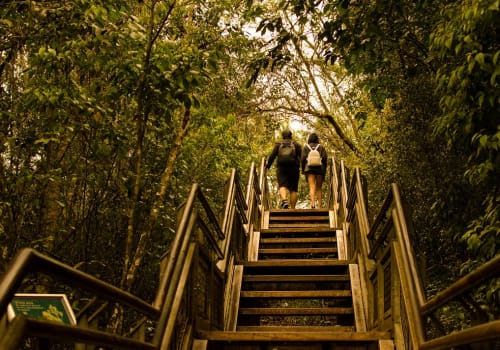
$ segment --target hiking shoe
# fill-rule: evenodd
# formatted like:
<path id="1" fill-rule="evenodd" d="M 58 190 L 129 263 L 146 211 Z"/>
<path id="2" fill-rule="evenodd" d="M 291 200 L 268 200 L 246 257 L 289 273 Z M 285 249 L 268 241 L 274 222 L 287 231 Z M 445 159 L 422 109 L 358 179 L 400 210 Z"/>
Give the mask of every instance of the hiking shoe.
<path id="1" fill-rule="evenodd" d="M 288 209 L 289 207 L 289 205 L 287 201 L 282 201 L 281 206 L 282 209 Z"/>

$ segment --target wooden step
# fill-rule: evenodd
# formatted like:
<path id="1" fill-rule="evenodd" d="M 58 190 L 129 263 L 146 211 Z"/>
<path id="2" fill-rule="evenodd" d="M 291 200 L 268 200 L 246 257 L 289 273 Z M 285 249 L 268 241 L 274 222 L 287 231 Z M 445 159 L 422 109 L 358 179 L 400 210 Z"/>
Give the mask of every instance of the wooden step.
<path id="1" fill-rule="evenodd" d="M 299 228 L 330 228 L 329 223 L 319 223 L 315 224 L 299 222 L 294 223 L 284 222 L 269 222 L 269 228 L 280 228 L 284 229 Z"/>
<path id="2" fill-rule="evenodd" d="M 246 332 L 355 332 L 355 326 L 241 326 L 237 327 L 237 331 Z"/>
<path id="3" fill-rule="evenodd" d="M 290 223 L 297 222 L 306 222 L 310 224 L 312 226 L 318 222 L 329 222 L 329 217 L 327 216 L 272 216 L 268 219 L 273 222 L 286 222 Z"/>
<path id="4" fill-rule="evenodd" d="M 242 291 L 240 295 L 243 298 L 332 298 L 351 297 L 351 290 L 320 290 L 294 291 L 288 290 L 286 291 Z"/>
<path id="5" fill-rule="evenodd" d="M 210 341 L 252 342 L 255 341 L 291 341 L 302 342 L 315 341 L 338 342 L 370 342 L 377 341 L 381 339 L 390 339 L 390 334 L 386 332 L 373 331 L 369 332 L 354 332 L 330 331 L 336 327 L 325 327 L 325 331 L 303 331 L 304 327 L 300 327 L 300 330 L 292 330 L 294 327 L 286 327 L 286 330 L 280 332 L 270 331 L 210 331 L 200 332 L 198 338 L 206 339 Z"/>
<path id="6" fill-rule="evenodd" d="M 298 244 L 315 244 L 313 243 L 327 244 L 336 243 L 336 237 L 331 236 L 327 237 L 296 237 L 274 238 L 260 238 L 260 246 L 266 245 L 283 244 L 287 244 L 291 245 Z"/>
<path id="7" fill-rule="evenodd" d="M 269 248 L 259 249 L 259 254 L 263 254 L 272 255 L 276 254 L 280 255 L 287 254 L 317 254 L 321 253 L 332 254 L 337 252 L 337 248 L 333 247 L 323 248 L 315 248 L 307 247 L 305 248 Z"/>
<path id="8" fill-rule="evenodd" d="M 288 316 L 292 315 L 296 316 L 298 315 L 302 316 L 307 315 L 342 315 L 353 314 L 353 308 L 351 307 L 308 308 L 284 307 L 286 308 L 280 307 L 273 308 L 269 307 L 270 308 L 240 308 L 239 313 L 241 315 L 275 315 Z"/>
<path id="9" fill-rule="evenodd" d="M 309 236 L 314 233 L 318 234 L 325 233 L 335 233 L 335 229 L 333 228 L 321 226 L 319 227 L 306 226 L 304 227 L 292 227 L 284 229 L 282 228 L 272 227 L 261 230 L 261 236 L 267 236 L 279 234 L 287 235 L 303 233 Z"/>
<path id="10" fill-rule="evenodd" d="M 306 261 L 299 259 L 290 259 L 277 263 L 274 261 L 265 260 L 261 261 L 249 261 L 243 262 L 243 266 L 247 268 L 255 268 L 282 267 L 286 267 L 307 268 L 311 269 L 317 267 L 344 268 L 348 268 L 349 264 L 354 263 L 347 260 L 338 261 L 340 260 L 327 260 L 329 261 L 311 259 Z"/>
<path id="11" fill-rule="evenodd" d="M 311 275 L 243 275 L 243 282 L 349 282 L 350 280 L 349 275 Z"/>
<path id="12" fill-rule="evenodd" d="M 317 209 L 280 209 L 276 208 L 270 210 L 270 215 L 274 216 L 283 215 L 313 215 L 322 216 L 327 215 L 329 214 L 329 210 L 325 208 Z"/>

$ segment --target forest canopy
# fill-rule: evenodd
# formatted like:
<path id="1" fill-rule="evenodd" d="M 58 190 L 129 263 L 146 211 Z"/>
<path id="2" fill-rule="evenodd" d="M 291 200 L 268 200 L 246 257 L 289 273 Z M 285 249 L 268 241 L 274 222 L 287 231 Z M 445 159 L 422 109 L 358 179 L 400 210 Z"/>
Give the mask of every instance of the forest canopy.
<path id="1" fill-rule="evenodd" d="M 168 248 L 175 226 L 176 211 L 194 181 L 199 183 L 216 209 L 221 207 L 224 182 L 233 167 L 244 173 L 250 164 L 268 155 L 281 128 L 294 126 L 294 137 L 302 143 L 313 129 L 331 154 L 351 167 L 359 166 L 367 182 L 370 214 L 373 218 L 393 181 L 399 184 L 412 207 L 417 251 L 426 259 L 432 289 L 500 252 L 499 166 L 500 130 L 500 0 L 425 1 L 353 1 L 345 0 L 309 1 L 143 1 L 64 0 L 60 1 L 5 1 L 0 8 L 0 233 L 2 270 L 21 247 L 33 247 L 147 299 L 152 299 L 151 281 L 156 284 L 159 258 Z"/>

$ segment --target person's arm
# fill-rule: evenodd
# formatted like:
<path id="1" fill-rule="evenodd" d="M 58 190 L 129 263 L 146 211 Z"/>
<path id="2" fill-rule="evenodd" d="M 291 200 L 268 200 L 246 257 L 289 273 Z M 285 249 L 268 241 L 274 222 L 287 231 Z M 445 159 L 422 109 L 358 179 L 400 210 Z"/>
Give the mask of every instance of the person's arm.
<path id="1" fill-rule="evenodd" d="M 299 167 L 301 166 L 302 156 L 302 147 L 299 143 L 294 141 L 294 145 L 296 153 L 296 157 L 297 163 L 299 166 Z"/>
<path id="2" fill-rule="evenodd" d="M 278 153 L 279 145 L 279 143 L 276 143 L 270 155 L 269 154 L 268 160 L 266 164 L 266 169 L 269 169 L 272 165 L 272 164 Z"/>
<path id="3" fill-rule="evenodd" d="M 305 144 L 302 150 L 301 155 L 301 169 L 302 173 L 304 173 L 306 165 L 308 152 L 309 150 L 307 146 L 307 144 Z"/>
<path id="4" fill-rule="evenodd" d="M 328 162 L 328 155 L 326 149 L 321 145 L 321 152 L 322 163 L 325 169 L 327 168 Z"/>

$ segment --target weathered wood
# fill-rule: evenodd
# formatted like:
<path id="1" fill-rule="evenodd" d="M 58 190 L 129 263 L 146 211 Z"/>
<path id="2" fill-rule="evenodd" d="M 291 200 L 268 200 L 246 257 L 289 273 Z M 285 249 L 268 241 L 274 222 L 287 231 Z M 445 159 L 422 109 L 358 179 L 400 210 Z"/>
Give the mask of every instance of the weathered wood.
<path id="1" fill-rule="evenodd" d="M 270 218 L 270 222 L 284 222 L 291 223 L 302 222 L 306 222 L 310 225 L 312 226 L 316 224 L 318 223 L 316 222 L 328 222 L 329 224 L 329 217 L 327 216 L 311 216 L 304 215 L 300 216 L 273 216 Z"/>
<path id="2" fill-rule="evenodd" d="M 295 254 L 307 254 L 328 253 L 336 253 L 337 249 L 333 247 L 329 248 L 312 248 L 309 247 L 305 248 L 265 248 L 259 249 L 259 254 Z"/>
<path id="3" fill-rule="evenodd" d="M 208 340 L 204 339 L 194 339 L 193 341 L 192 350 L 206 350 L 208 345 Z"/>
<path id="4" fill-rule="evenodd" d="M 336 237 L 304 237 L 288 238 L 262 238 L 260 241 L 261 245 L 264 244 L 287 244 L 308 243 L 336 243 Z"/>
<path id="5" fill-rule="evenodd" d="M 263 236 L 267 235 L 284 234 L 307 233 L 334 233 L 336 230 L 329 227 L 319 226 L 321 227 L 314 227 L 306 226 L 304 227 L 292 227 L 286 228 L 274 227 L 261 230 L 262 237 Z"/>
<path id="6" fill-rule="evenodd" d="M 380 339 L 378 343 L 378 350 L 394 350 L 395 348 L 393 341 L 389 339 Z"/>
<path id="7" fill-rule="evenodd" d="M 251 237 L 248 244 L 249 244 L 248 249 L 248 260 L 251 261 L 257 261 L 258 259 L 258 254 L 260 238 L 260 232 L 258 231 L 253 231 Z"/>
<path id="8" fill-rule="evenodd" d="M 239 265 L 234 267 L 234 272 L 232 282 L 232 290 L 230 294 L 229 301 L 229 305 L 228 318 L 225 326 L 226 330 L 234 331 L 236 328 L 238 313 L 240 296 L 241 288 L 241 284 L 243 273 L 243 266 Z"/>
<path id="9" fill-rule="evenodd" d="M 242 278 L 244 282 L 315 282 L 319 281 L 324 282 L 346 282 L 350 281 L 350 277 L 347 275 L 246 275 Z"/>
<path id="10" fill-rule="evenodd" d="M 421 310 L 422 315 L 427 315 L 454 298 L 458 295 L 466 292 L 488 278 L 491 278 L 495 276 L 500 276 L 500 255 L 498 255 L 471 273 L 461 278 L 436 296 L 422 305 Z"/>
<path id="11" fill-rule="evenodd" d="M 433 350 L 448 349 L 464 345 L 471 344 L 471 340 L 478 343 L 489 341 L 493 341 L 500 342 L 500 320 L 496 320 L 491 322 L 452 333 L 445 336 L 424 342 L 420 346 L 420 350 Z"/>
<path id="12" fill-rule="evenodd" d="M 31 319 L 26 319 L 26 334 L 30 336 L 39 337 L 46 337 L 49 333 L 51 339 L 57 340 L 66 343 L 72 344 L 76 342 L 79 342 L 123 349 L 140 350 L 140 349 L 149 350 L 156 350 L 156 348 L 153 344 L 139 341 L 129 338 L 106 332 L 66 325 L 58 322 L 49 322 L 41 320 Z"/>
<path id="13" fill-rule="evenodd" d="M 272 260 L 262 260 L 254 262 L 245 262 L 242 264 L 246 267 L 274 267 L 278 266 L 315 267 L 336 267 L 343 266 L 347 267 L 350 263 L 349 261 L 327 260 L 317 260 L 309 259 L 311 260 L 295 259 L 289 259 L 285 260 L 278 260 L 280 261 Z"/>
<path id="14" fill-rule="evenodd" d="M 341 307 L 319 308 L 298 308 L 290 307 L 288 308 L 240 308 L 240 315 L 328 315 L 349 314 L 353 314 L 353 308 L 349 307 Z"/>
<path id="15" fill-rule="evenodd" d="M 248 332 L 355 332 L 355 326 L 343 326 L 337 325 L 335 326 L 241 326 L 237 327 L 237 331 Z"/>
<path id="16" fill-rule="evenodd" d="M 336 238 L 338 253 L 338 259 L 341 260 L 346 260 L 347 258 L 347 251 L 344 233 L 343 232 L 342 230 L 336 230 Z"/>
<path id="17" fill-rule="evenodd" d="M 351 281 L 351 288 L 353 300 L 353 306 L 355 318 L 356 332 L 366 332 L 366 320 L 362 296 L 361 293 L 361 287 L 359 273 L 358 268 L 356 264 L 349 264 L 349 270 Z"/>
<path id="18" fill-rule="evenodd" d="M 241 291 L 241 297 L 246 298 L 332 298 L 347 297 L 351 297 L 351 291 L 347 290 L 309 290 L 305 291 Z"/>
<path id="19" fill-rule="evenodd" d="M 295 223 L 291 224 L 281 223 L 283 224 L 277 223 L 270 223 L 269 226 L 271 228 L 281 228 L 287 230 L 290 228 L 300 228 L 300 227 L 304 228 L 308 227 L 309 228 L 313 228 L 318 229 L 323 227 L 326 228 L 330 229 L 327 223 L 321 224 L 316 224 L 312 225 L 307 223 Z"/>
<path id="20" fill-rule="evenodd" d="M 245 332 L 241 331 L 237 332 L 223 332 L 214 331 L 210 332 L 202 332 L 203 337 L 209 340 L 220 341 L 293 341 L 297 342 L 320 341 L 346 341 L 350 342 L 363 341 L 374 341 L 378 342 L 381 339 L 390 339 L 390 335 L 385 332 L 333 332 L 329 331 L 321 332 L 291 331 L 279 332 Z"/>

